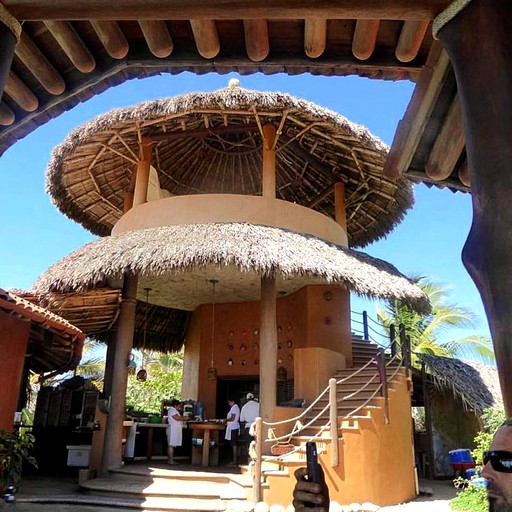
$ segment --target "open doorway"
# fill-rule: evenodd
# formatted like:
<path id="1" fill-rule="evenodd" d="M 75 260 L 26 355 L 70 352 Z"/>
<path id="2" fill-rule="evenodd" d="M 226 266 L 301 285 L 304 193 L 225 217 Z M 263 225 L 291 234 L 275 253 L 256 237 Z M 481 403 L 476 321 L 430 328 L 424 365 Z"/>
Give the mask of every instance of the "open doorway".
<path id="1" fill-rule="evenodd" d="M 227 401 L 229 397 L 233 398 L 239 406 L 241 408 L 246 403 L 246 395 L 250 392 L 259 398 L 259 377 L 239 377 L 219 378 L 217 382 L 216 409 L 216 418 L 225 418 L 229 410 L 229 407 Z"/>

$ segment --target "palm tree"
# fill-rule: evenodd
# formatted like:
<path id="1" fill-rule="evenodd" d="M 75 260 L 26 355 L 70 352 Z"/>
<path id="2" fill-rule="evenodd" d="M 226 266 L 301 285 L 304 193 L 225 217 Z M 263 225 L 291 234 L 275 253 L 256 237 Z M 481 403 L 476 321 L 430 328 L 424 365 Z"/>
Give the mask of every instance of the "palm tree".
<path id="1" fill-rule="evenodd" d="M 377 314 L 381 323 L 387 328 L 393 323 L 396 327 L 403 323 L 406 333 L 410 338 L 414 364 L 414 354 L 425 354 L 474 360 L 491 365 L 495 362 L 495 358 L 491 339 L 480 336 L 471 336 L 455 338 L 450 338 L 446 341 L 447 335 L 452 329 L 461 328 L 469 328 L 477 326 L 477 318 L 474 313 L 467 309 L 447 301 L 447 289 L 423 277 L 413 276 L 411 279 L 418 284 L 430 300 L 432 307 L 431 313 L 427 315 L 421 315 L 412 310 L 400 300 L 389 300 L 385 302 L 384 308 L 377 306 Z"/>

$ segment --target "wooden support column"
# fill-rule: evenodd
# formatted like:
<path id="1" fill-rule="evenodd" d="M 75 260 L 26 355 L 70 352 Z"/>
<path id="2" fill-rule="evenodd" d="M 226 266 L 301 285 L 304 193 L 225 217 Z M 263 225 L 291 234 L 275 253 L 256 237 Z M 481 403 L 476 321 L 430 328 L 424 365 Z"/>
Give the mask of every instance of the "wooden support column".
<path id="1" fill-rule="evenodd" d="M 147 202 L 147 196 L 149 181 L 152 151 L 152 141 L 149 139 L 144 137 L 141 142 L 139 156 L 140 159 L 137 165 L 135 187 L 133 201 L 133 206 L 137 206 L 143 203 Z"/>
<path id="2" fill-rule="evenodd" d="M 276 154 L 274 142 L 276 135 L 276 129 L 274 125 L 270 124 L 263 125 L 263 134 L 264 138 L 263 143 L 263 158 L 262 181 L 262 196 L 265 197 L 276 198 Z"/>
<path id="3" fill-rule="evenodd" d="M 277 386 L 276 382 L 277 376 L 277 331 L 276 308 L 276 281 L 275 277 L 261 277 L 260 329 L 260 415 L 264 421 L 273 421 L 276 404 L 276 400 Z M 268 438 L 268 428 L 263 425 L 262 435 L 264 440 Z M 263 447 L 263 452 L 266 454 L 270 453 L 270 447 L 267 442 Z"/>
<path id="4" fill-rule="evenodd" d="M 135 317 L 137 282 L 137 277 L 125 276 L 123 291 L 123 297 L 117 322 L 117 327 L 115 343 L 114 366 L 112 375 L 110 401 L 105 436 L 101 473 L 106 476 L 109 470 L 120 467 L 122 462 L 122 447 L 123 425 L 125 414 L 125 406 L 128 371 L 127 367 L 128 357 L 132 348 L 135 323 Z"/>
<path id="5" fill-rule="evenodd" d="M 335 219 L 338 224 L 344 228 L 346 234 L 347 230 L 346 210 L 345 191 L 345 186 L 343 182 L 339 182 L 334 185 L 335 203 Z"/>
<path id="6" fill-rule="evenodd" d="M 454 68 L 463 115 L 468 165 L 472 189 L 473 219 L 471 229 L 462 254 L 464 264 L 481 294 L 492 334 L 505 410 L 509 417 L 512 413 L 512 353 L 510 339 L 512 328 L 512 250 L 510 194 L 512 190 L 512 112 L 510 106 L 510 93 L 512 85 L 512 4 L 509 0 L 474 0 L 440 30 L 439 37 L 447 52 Z M 478 33 L 486 37 L 474 37 Z"/>
<path id="7" fill-rule="evenodd" d="M 2 4 L 0 4 L 0 30 L 0 46 L 1 50 L 0 55 L 0 101 L 2 99 L 6 81 L 8 77 L 11 66 L 15 48 L 21 27 L 15 18 L 11 16 Z"/>

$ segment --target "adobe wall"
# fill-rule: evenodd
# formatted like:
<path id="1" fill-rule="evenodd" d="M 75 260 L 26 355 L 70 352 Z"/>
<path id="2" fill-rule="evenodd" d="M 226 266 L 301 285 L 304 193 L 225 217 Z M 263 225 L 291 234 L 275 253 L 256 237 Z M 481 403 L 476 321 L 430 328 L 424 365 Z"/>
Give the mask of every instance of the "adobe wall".
<path id="1" fill-rule="evenodd" d="M 24 364 L 30 329 L 30 322 L 21 320 L 15 317 L 0 312 L 0 388 L 2 391 L 2 406 L 0 409 L 0 429 L 11 431 L 13 427 L 14 417 L 16 410 L 20 384 Z"/>
<path id="2" fill-rule="evenodd" d="M 352 350 L 350 338 L 350 304 L 348 292 L 336 286 L 321 285 L 305 287 L 294 293 L 277 299 L 278 353 L 277 366 L 286 369 L 288 379 L 308 378 L 308 375 L 294 376 L 294 351 L 301 348 L 320 347 L 345 356 L 340 358 L 341 362 L 352 359 Z M 260 310 L 258 302 L 246 303 L 215 304 L 215 337 L 213 357 L 218 377 L 260 378 L 259 341 Z M 199 306 L 193 314 L 186 338 L 185 347 L 184 383 L 181 397 L 201 400 L 208 413 L 215 410 L 215 404 L 217 388 L 216 381 L 207 379 L 207 372 L 210 365 L 212 349 L 212 304 Z M 330 298 L 325 300 L 324 294 Z"/>

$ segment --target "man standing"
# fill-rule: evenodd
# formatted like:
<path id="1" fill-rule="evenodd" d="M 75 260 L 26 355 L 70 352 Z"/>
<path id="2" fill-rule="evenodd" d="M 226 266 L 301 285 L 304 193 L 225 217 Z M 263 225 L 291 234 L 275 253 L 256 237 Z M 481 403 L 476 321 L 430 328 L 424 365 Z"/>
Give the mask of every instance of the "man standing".
<path id="1" fill-rule="evenodd" d="M 251 441 L 250 430 L 251 426 L 260 413 L 260 404 L 255 399 L 254 394 L 249 392 L 246 396 L 247 401 L 243 406 L 241 410 L 240 417 L 240 422 L 245 423 L 244 427 L 241 431 L 241 437 L 244 444 L 244 458 L 249 452 L 249 448 Z"/>
<path id="2" fill-rule="evenodd" d="M 489 508 L 490 512 L 512 512 L 512 418 L 509 418 L 499 427 L 494 436 L 490 451 L 484 453 L 484 462 L 485 466 L 482 475 L 488 482 L 487 492 L 489 501 Z"/>

